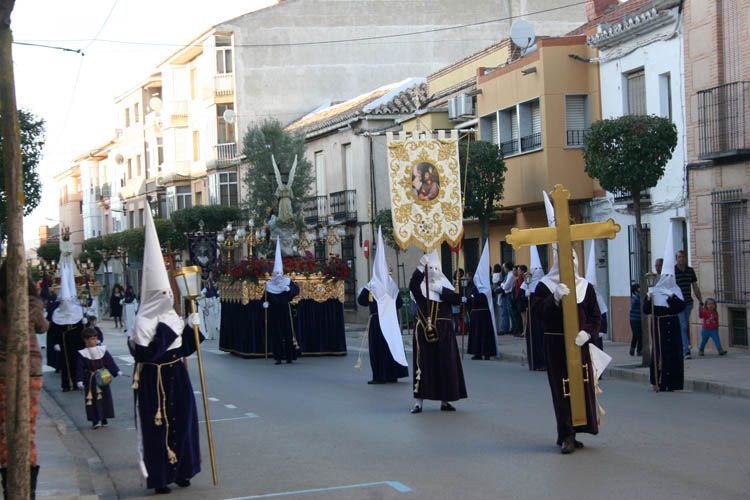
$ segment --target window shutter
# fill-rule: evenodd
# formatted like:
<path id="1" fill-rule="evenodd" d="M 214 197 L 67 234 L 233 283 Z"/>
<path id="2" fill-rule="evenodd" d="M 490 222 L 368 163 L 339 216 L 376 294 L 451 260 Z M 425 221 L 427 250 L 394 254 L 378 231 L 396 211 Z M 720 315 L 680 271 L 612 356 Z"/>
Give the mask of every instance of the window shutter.
<path id="1" fill-rule="evenodd" d="M 510 114 L 511 124 L 511 140 L 518 140 L 519 136 L 519 128 L 518 119 L 517 108 L 512 109 Z"/>
<path id="2" fill-rule="evenodd" d="M 495 113 L 491 122 L 491 127 L 492 133 L 491 142 L 494 144 L 498 144 L 499 138 L 499 123 L 497 118 L 497 114 Z"/>
<path id="3" fill-rule="evenodd" d="M 586 118 L 585 114 L 586 108 L 586 96 L 582 95 L 571 95 L 566 97 L 566 130 L 584 130 L 586 127 Z"/>
<path id="4" fill-rule="evenodd" d="M 532 129 L 532 134 L 536 134 L 541 132 L 541 116 L 540 103 L 537 99 L 536 101 L 532 102 L 531 107 Z"/>

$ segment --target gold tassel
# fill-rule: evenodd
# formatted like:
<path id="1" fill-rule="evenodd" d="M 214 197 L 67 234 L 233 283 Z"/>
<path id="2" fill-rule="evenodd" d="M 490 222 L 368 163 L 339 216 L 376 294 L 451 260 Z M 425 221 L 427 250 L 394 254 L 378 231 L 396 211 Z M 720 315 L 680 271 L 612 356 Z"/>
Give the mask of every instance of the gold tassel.
<path id="1" fill-rule="evenodd" d="M 86 404 L 88 406 L 92 406 L 93 404 L 93 400 L 92 393 L 89 389 L 89 391 L 87 391 Z"/>
<path id="2" fill-rule="evenodd" d="M 102 398 L 102 391 L 100 387 L 98 385 L 97 388 L 97 400 L 101 400 Z"/>
<path id="3" fill-rule="evenodd" d="M 162 424 L 162 422 L 161 409 L 158 409 L 156 413 L 154 421 L 156 426 L 161 426 Z"/>

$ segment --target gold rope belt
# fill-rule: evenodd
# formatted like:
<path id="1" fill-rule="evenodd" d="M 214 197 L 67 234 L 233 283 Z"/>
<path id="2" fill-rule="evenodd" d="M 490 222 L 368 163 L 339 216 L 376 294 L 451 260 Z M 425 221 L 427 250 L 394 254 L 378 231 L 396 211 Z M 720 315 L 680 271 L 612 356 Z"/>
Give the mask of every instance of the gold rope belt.
<path id="1" fill-rule="evenodd" d="M 141 362 L 137 362 L 134 378 L 133 389 L 137 390 L 139 386 L 140 374 L 143 365 L 151 366 L 155 366 L 157 371 L 157 399 L 158 403 L 157 410 L 154 419 L 155 426 L 162 426 L 162 419 L 166 423 L 165 444 L 170 464 L 174 464 L 178 461 L 176 455 L 171 449 L 168 443 L 169 429 L 169 422 L 166 405 L 166 392 L 164 388 L 161 368 L 165 366 L 169 366 L 181 361 L 179 357 L 171 361 L 162 363 Z"/>

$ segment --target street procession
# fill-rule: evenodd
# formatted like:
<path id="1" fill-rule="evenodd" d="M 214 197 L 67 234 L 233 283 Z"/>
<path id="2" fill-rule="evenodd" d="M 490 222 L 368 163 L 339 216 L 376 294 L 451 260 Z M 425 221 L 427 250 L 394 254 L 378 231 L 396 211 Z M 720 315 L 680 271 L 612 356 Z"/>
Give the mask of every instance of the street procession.
<path id="1" fill-rule="evenodd" d="M 671 498 L 746 498 L 750 485 L 746 456 L 750 392 L 747 315 L 750 304 L 748 133 L 750 62 L 735 55 L 747 29 L 750 0 L 546 0 L 542 2 L 378 2 L 367 0 L 270 0 L 163 3 L 91 2 L 85 13 L 43 0 L 52 24 L 26 2 L 10 0 L 0 7 L 0 60 L 10 78 L 0 79 L 0 119 L 0 211 L 0 469 L 4 499 L 141 498 L 169 494 L 182 498 L 238 500 L 277 497 L 308 499 Z M 67 88 L 35 90 L 38 67 L 55 65 Z"/>

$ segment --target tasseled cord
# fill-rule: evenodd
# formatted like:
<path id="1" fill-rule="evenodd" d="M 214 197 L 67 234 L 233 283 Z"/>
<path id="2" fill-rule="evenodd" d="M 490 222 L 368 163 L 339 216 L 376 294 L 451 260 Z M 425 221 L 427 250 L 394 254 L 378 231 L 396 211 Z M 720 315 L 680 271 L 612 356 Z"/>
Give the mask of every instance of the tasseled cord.
<path id="1" fill-rule="evenodd" d="M 100 387 L 95 382 L 95 377 L 96 373 L 95 371 L 91 373 L 88 383 L 88 389 L 86 399 L 86 406 L 93 406 L 93 392 L 92 387 L 96 387 L 97 396 L 97 400 L 102 400 L 102 392 Z"/>
<path id="2" fill-rule="evenodd" d="M 161 426 L 163 422 L 166 428 L 165 431 L 165 445 L 167 452 L 167 456 L 170 464 L 175 464 L 178 460 L 176 455 L 170 447 L 168 442 L 169 434 L 169 421 L 166 409 L 167 405 L 166 398 L 166 392 L 163 385 L 163 379 L 161 369 L 164 366 L 171 365 L 182 361 L 178 358 L 168 363 L 159 364 L 155 363 L 144 363 L 156 366 L 157 370 L 157 395 L 158 405 L 156 413 L 154 417 L 154 425 Z M 140 370 L 142 363 L 138 363 L 134 377 L 133 389 L 137 389 L 138 385 Z"/>

